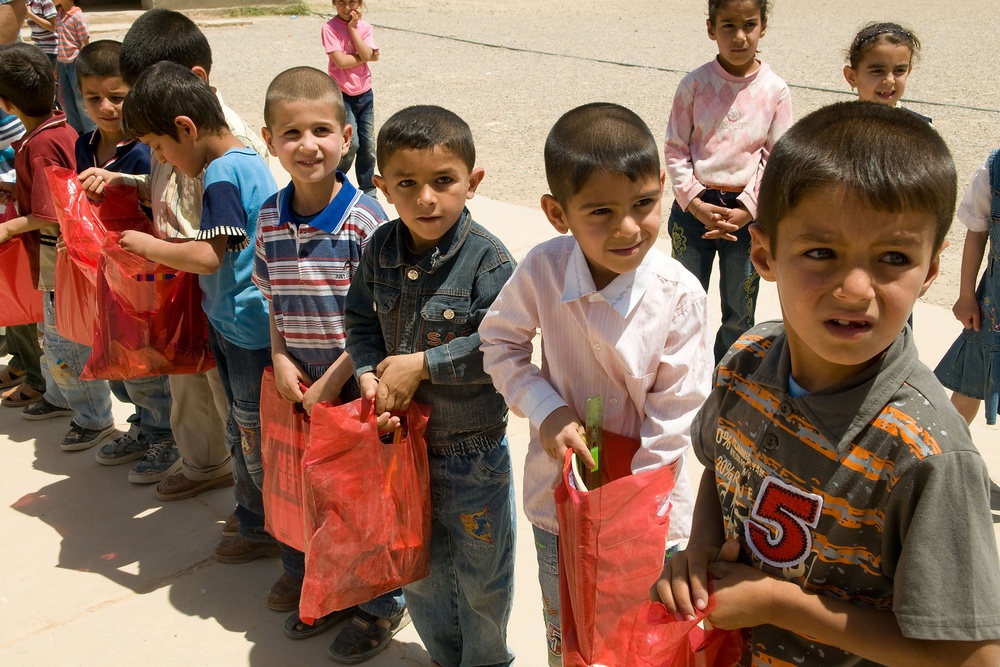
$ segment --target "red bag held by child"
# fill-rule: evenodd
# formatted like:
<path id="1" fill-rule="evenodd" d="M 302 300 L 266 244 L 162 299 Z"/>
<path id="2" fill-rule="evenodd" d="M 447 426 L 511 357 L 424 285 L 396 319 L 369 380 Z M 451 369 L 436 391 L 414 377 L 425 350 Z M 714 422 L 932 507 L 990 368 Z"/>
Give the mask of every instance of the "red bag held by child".
<path id="1" fill-rule="evenodd" d="M 97 304 L 96 288 L 88 276 L 70 257 L 69 252 L 58 252 L 56 257 L 55 276 L 55 310 L 56 328 L 60 336 L 89 347 L 93 344 Z"/>
<path id="2" fill-rule="evenodd" d="M 306 560 L 306 571 L 298 613 L 307 624 L 333 611 L 359 604 L 428 576 L 431 514 L 429 468 L 424 436 L 430 409 L 412 402 L 403 415 L 403 425 L 392 443 L 381 442 L 371 401 L 360 399 L 336 407 L 324 402 L 312 409 L 311 436 L 303 461 L 305 498 L 307 502 L 310 540 Z"/>
<path id="3" fill-rule="evenodd" d="M 102 314 L 96 321 L 92 353 L 80 379 L 104 379 L 113 380 L 160 375 L 200 373 L 213 368 L 215 364 L 209 347 L 207 317 L 201 305 L 201 293 L 197 275 L 185 273 L 145 259 L 123 249 L 118 245 L 119 234 L 110 232 L 102 250 L 98 274 L 98 311 Z"/>
<path id="4" fill-rule="evenodd" d="M 584 490 L 575 475 L 572 450 L 567 451 L 560 482 L 555 491 L 559 528 L 559 561 L 562 650 L 563 664 L 568 667 L 611 666 L 623 665 L 632 639 L 628 625 L 622 627 L 622 619 L 635 614 L 638 605 L 649 599 L 649 589 L 662 571 L 669 520 L 668 498 L 674 486 L 675 465 L 631 475 L 630 462 L 639 447 L 639 441 L 604 431 L 600 468 L 616 471 L 604 485 L 590 491 Z"/>
<path id="5" fill-rule="evenodd" d="M 305 414 L 301 404 L 290 403 L 278 393 L 273 368 L 268 366 L 262 375 L 260 405 L 261 433 L 261 451 L 264 469 L 263 495 L 266 530 L 279 541 L 299 551 L 306 552 L 309 540 L 303 508 L 303 476 L 301 464 L 310 433 L 309 416 Z"/>
<path id="6" fill-rule="evenodd" d="M 44 318 L 42 292 L 36 289 L 32 278 L 30 262 L 24 240 L 19 236 L 15 236 L 0 245 L 0 326 L 12 326 L 42 322 Z M 7 202 L 5 209 L 0 214 L 0 222 L 5 222 L 18 217 L 13 200 Z"/>
<path id="7" fill-rule="evenodd" d="M 716 628 L 707 631 L 698 625 L 715 609 L 715 597 L 710 594 L 708 605 L 691 620 L 676 621 L 661 603 L 648 601 L 642 604 L 633 612 L 622 618 L 621 632 L 632 637 L 626 660 L 622 663 L 623 667 L 734 667 L 738 665 L 747 645 L 746 633 L 742 630 L 727 631 Z"/>

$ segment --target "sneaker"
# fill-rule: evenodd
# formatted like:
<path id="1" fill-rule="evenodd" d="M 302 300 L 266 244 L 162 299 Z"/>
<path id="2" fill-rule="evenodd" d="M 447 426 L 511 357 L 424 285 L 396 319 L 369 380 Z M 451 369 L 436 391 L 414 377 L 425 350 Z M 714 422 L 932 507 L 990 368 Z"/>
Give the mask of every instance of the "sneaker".
<path id="1" fill-rule="evenodd" d="M 175 442 L 168 440 L 164 440 L 149 446 L 141 461 L 132 468 L 128 475 L 128 480 L 134 483 L 145 484 L 157 482 L 169 476 L 181 468 L 182 464 Z"/>
<path id="2" fill-rule="evenodd" d="M 87 449 L 99 444 L 114 434 L 118 433 L 117 429 L 113 424 L 103 429 L 96 430 L 83 428 L 75 422 L 71 422 L 70 430 L 62 441 L 61 448 L 64 451 L 77 451 Z"/>
<path id="3" fill-rule="evenodd" d="M 144 457 L 149 447 L 144 438 L 141 434 L 138 440 L 134 438 L 128 433 L 123 433 L 109 443 L 102 446 L 95 456 L 96 462 L 110 466 L 128 463 Z"/>
<path id="4" fill-rule="evenodd" d="M 21 416 L 25 419 L 31 421 L 36 421 L 45 420 L 58 417 L 73 415 L 74 411 L 69 408 L 64 408 L 54 405 L 43 398 L 39 401 L 22 409 Z"/>
<path id="5" fill-rule="evenodd" d="M 182 470 L 166 477 L 157 486 L 155 492 L 156 498 L 163 501 L 172 501 L 190 498 L 210 489 L 233 486 L 234 482 L 232 474 L 228 472 L 219 477 L 202 480 L 189 479 Z M 238 521 L 235 527 L 238 535 Z"/>

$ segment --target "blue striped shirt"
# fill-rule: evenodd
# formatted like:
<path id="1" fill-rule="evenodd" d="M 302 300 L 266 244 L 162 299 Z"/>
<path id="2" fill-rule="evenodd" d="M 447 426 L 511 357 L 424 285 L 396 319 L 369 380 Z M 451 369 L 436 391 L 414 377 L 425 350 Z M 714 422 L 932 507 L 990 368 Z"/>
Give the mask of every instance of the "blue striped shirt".
<path id="1" fill-rule="evenodd" d="M 253 279 L 263 293 L 271 302 L 271 311 L 290 354 L 302 364 L 331 365 L 345 348 L 344 305 L 350 282 L 359 264 L 363 247 L 372 231 L 387 220 L 387 215 L 377 201 L 363 194 L 338 171 L 337 178 L 342 186 L 333 201 L 314 218 L 300 222 L 290 207 L 295 185 L 291 184 L 266 201 L 259 214 Z"/>

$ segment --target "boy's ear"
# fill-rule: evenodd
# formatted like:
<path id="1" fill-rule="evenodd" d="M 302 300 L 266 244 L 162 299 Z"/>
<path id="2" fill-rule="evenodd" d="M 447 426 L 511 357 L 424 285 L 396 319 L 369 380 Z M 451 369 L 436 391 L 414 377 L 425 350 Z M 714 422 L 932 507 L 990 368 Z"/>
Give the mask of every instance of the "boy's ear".
<path id="1" fill-rule="evenodd" d="M 349 124 L 345 124 L 343 128 L 343 133 L 342 137 L 343 141 L 341 152 L 341 157 L 345 156 L 350 150 L 351 141 L 353 136 L 353 126 Z"/>
<path id="2" fill-rule="evenodd" d="M 938 276 L 940 271 L 940 261 L 941 255 L 944 250 L 949 244 L 946 239 L 942 245 L 932 256 L 930 265 L 919 295 L 923 296 Z"/>
<path id="3" fill-rule="evenodd" d="M 207 71 L 202 67 L 197 65 L 191 68 L 192 73 L 193 73 L 204 81 L 208 86 L 209 82 L 209 76 Z"/>
<path id="4" fill-rule="evenodd" d="M 261 136 L 264 140 L 267 147 L 270 155 L 277 157 L 277 153 L 272 143 L 272 136 L 270 132 L 266 126 L 261 128 Z"/>
<path id="5" fill-rule="evenodd" d="M 484 169 L 480 167 L 476 167 L 471 170 L 469 181 L 469 185 L 467 193 L 467 199 L 471 199 L 474 197 L 477 187 L 482 181 L 485 175 Z"/>
<path id="6" fill-rule="evenodd" d="M 771 282 L 775 282 L 775 276 L 773 256 L 770 241 L 767 236 L 760 227 L 756 223 L 752 223 L 749 227 L 751 238 L 751 244 L 750 255 L 752 262 L 758 273 L 765 280 Z"/>
<path id="7" fill-rule="evenodd" d="M 379 175 L 372 175 L 373 183 L 382 193 L 385 196 L 386 200 L 389 204 L 393 204 L 392 198 L 389 192 L 387 182 Z"/>
<path id="8" fill-rule="evenodd" d="M 849 65 L 845 65 L 843 70 L 843 74 L 845 79 L 853 91 L 856 86 L 856 74 L 853 68 Z"/>
<path id="9" fill-rule="evenodd" d="M 198 128 L 192 119 L 186 116 L 177 116 L 174 121 L 175 126 L 179 139 L 186 136 L 192 139 L 197 139 L 198 135 Z"/>
<path id="10" fill-rule="evenodd" d="M 7 98 L 0 96 L 0 107 L 6 114 L 14 115 L 13 106 Z"/>
<path id="11" fill-rule="evenodd" d="M 546 194 L 541 197 L 540 205 L 548 220 L 558 233 L 563 234 L 569 232 L 569 226 L 563 209 L 559 202 L 550 194 Z"/>

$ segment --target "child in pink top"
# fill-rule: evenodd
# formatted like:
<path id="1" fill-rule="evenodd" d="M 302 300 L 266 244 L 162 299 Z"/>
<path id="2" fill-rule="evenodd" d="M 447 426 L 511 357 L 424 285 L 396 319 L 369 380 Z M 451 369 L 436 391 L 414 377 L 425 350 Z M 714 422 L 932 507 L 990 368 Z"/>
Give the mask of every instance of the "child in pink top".
<path id="1" fill-rule="evenodd" d="M 361 19 L 363 0 L 333 0 L 333 5 L 338 14 L 322 28 L 322 41 L 329 58 L 328 70 L 341 92 L 346 109 L 348 124 L 353 128 L 350 149 L 339 165 L 339 171 L 347 172 L 356 155 L 355 173 L 358 187 L 366 194 L 375 198 L 376 192 L 372 178 L 374 174 L 376 161 L 374 134 L 374 114 L 371 73 L 367 63 L 379 60 L 379 50 L 374 41 L 372 25 Z"/>
<path id="2" fill-rule="evenodd" d="M 747 226 L 755 217 L 759 184 L 768 156 L 776 140 L 792 123 L 791 99 L 786 83 L 756 57 L 758 41 L 766 31 L 768 0 L 709 0 L 707 27 L 709 37 L 718 44 L 719 56 L 684 77 L 676 90 L 668 125 L 664 151 L 666 168 L 675 199 L 668 222 L 674 257 L 697 277 L 707 291 L 715 254 L 719 256 L 722 323 L 715 339 L 714 352 L 717 363 L 739 336 L 753 325 L 759 278 L 749 258 L 750 236 Z"/>
<path id="3" fill-rule="evenodd" d="M 57 56 L 58 100 L 60 105 L 66 113 L 67 123 L 79 133 L 93 132 L 97 127 L 87 114 L 84 106 L 82 93 L 78 84 L 75 64 L 80 50 L 90 42 L 89 27 L 82 10 L 76 6 L 75 0 L 55 0 L 55 4 L 59 12 L 55 22 L 55 29 L 57 41 Z"/>

